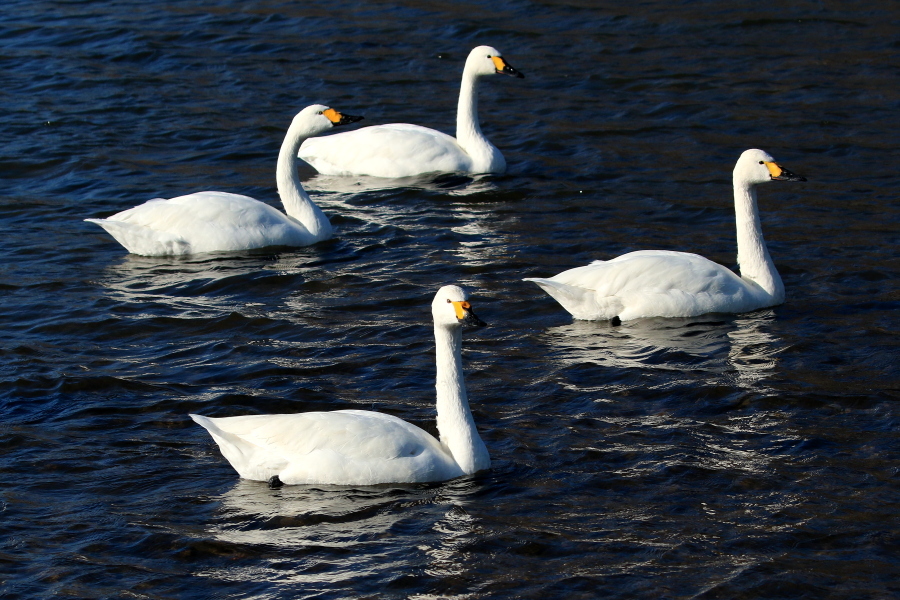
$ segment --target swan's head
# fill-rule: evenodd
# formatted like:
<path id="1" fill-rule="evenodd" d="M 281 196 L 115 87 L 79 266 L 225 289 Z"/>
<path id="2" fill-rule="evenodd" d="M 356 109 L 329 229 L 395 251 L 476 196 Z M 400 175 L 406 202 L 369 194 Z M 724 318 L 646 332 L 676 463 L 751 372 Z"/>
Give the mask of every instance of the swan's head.
<path id="1" fill-rule="evenodd" d="M 449 285 L 441 288 L 437 293 L 432 304 L 432 311 L 435 325 L 453 326 L 466 325 L 483 326 L 487 325 L 475 315 L 471 306 L 467 299 L 467 295 L 463 289 L 455 285 Z"/>
<path id="2" fill-rule="evenodd" d="M 736 164 L 733 174 L 734 185 L 754 185 L 771 181 L 807 181 L 804 177 L 796 175 L 777 163 L 773 157 L 766 152 L 758 149 L 752 149 L 744 151 Z"/>
<path id="3" fill-rule="evenodd" d="M 305 108 L 295 116 L 292 125 L 301 126 L 310 133 L 307 135 L 317 135 L 326 132 L 334 127 L 357 122 L 365 117 L 344 114 L 337 111 L 337 110 L 324 105 L 316 104 Z"/>
<path id="4" fill-rule="evenodd" d="M 496 74 L 504 74 L 520 78 L 524 78 L 523 74 L 514 68 L 503 58 L 498 50 L 489 46 L 480 46 L 473 49 L 468 56 L 464 70 L 478 76 Z"/>

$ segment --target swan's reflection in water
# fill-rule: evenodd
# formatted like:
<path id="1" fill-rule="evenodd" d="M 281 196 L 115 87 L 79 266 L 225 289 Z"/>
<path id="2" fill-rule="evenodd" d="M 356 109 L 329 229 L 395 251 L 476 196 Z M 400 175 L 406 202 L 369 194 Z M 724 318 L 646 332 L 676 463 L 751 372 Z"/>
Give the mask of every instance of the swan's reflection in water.
<path id="1" fill-rule="evenodd" d="M 575 428 L 571 450 L 592 470 L 599 469 L 590 452 L 613 459 L 609 466 L 625 477 L 644 480 L 660 477 L 661 484 L 682 486 L 682 478 L 701 473 L 751 486 L 771 473 L 773 457 L 803 441 L 780 407 L 743 405 L 772 392 L 783 343 L 775 333 L 774 311 L 766 310 L 741 315 L 710 315 L 687 319 L 643 319 L 612 326 L 605 322 L 578 321 L 546 331 L 551 361 L 561 369 L 555 375 L 569 388 L 597 403 L 596 411 L 581 418 L 592 426 Z M 792 504 L 791 498 L 769 498 L 745 507 L 747 514 L 771 515 L 771 503 Z M 597 370 L 589 365 L 611 367 Z"/>
<path id="2" fill-rule="evenodd" d="M 552 347 L 552 357 L 564 364 L 592 363 L 617 368 L 640 368 L 700 374 L 710 381 L 721 379 L 723 383 L 733 383 L 740 387 L 757 389 L 774 370 L 781 347 L 780 339 L 770 332 L 774 316 L 771 309 L 743 315 L 708 315 L 687 319 L 639 319 L 614 327 L 605 322 L 575 321 L 567 325 L 549 328 L 547 344 Z"/>
<path id="3" fill-rule="evenodd" d="M 208 533 L 219 542 L 242 547 L 248 552 L 268 556 L 265 567 L 255 558 L 249 568 L 234 567 L 205 571 L 201 575 L 228 581 L 278 581 L 287 584 L 305 583 L 304 593 L 309 593 L 319 584 L 324 591 L 333 585 L 379 577 L 392 571 L 398 575 L 424 569 L 434 575 L 460 574 L 466 570 L 459 551 L 468 544 L 477 530 L 476 520 L 465 509 L 469 496 L 480 488 L 471 477 L 430 485 L 399 484 L 353 488 L 334 486 L 289 486 L 273 491 L 261 483 L 241 480 L 219 498 L 218 522 Z M 274 554 L 286 560 L 273 560 Z"/>
<path id="4" fill-rule="evenodd" d="M 385 178 L 365 176 L 334 176 L 317 174 L 303 183 L 304 189 L 311 193 L 330 193 L 354 195 L 366 192 L 374 192 L 404 188 L 461 197 L 490 192 L 497 190 L 497 186 L 492 182 L 489 175 L 433 174 L 400 178 Z"/>
<path id="5" fill-rule="evenodd" d="M 322 266 L 311 266 L 319 257 L 319 251 L 312 247 L 277 253 L 273 250 L 256 250 L 237 253 L 204 254 L 181 258 L 125 256 L 120 263 L 109 266 L 97 281 L 106 290 L 108 298 L 123 305 L 129 305 L 131 312 L 145 306 L 147 314 L 138 313 L 134 318 L 165 315 L 183 318 L 213 318 L 234 312 L 249 317 L 262 316 L 290 318 L 290 312 L 279 302 L 285 294 L 304 281 L 307 274 L 321 272 Z M 256 297 L 248 301 L 247 289 L 252 286 Z M 276 298 L 267 299 L 266 289 L 276 292 Z M 277 300 L 273 304 L 266 300 Z"/>

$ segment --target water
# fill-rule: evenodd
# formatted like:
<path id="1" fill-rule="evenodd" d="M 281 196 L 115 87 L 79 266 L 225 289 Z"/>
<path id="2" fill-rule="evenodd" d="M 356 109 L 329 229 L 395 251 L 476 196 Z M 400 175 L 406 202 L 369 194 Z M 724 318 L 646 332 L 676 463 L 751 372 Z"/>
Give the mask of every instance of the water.
<path id="1" fill-rule="evenodd" d="M 3 243 L 0 264 L 0 473 L 0 592 L 6 598 L 885 598 L 898 596 L 898 332 L 900 212 L 897 205 L 900 9 L 894 4 L 803 2 L 774 6 L 697 2 L 610 3 L 503 0 L 496 2 L 58 2 L 7 0 L 0 15 L 0 226 Z M 315 246 L 169 259 L 133 257 L 84 217 L 105 216 L 147 200 L 211 188 L 243 193 L 277 204 L 273 168 L 284 131 L 298 109 L 318 101 L 376 123 L 406 121 L 453 132 L 459 77 L 466 52 L 479 43 L 497 46 L 527 79 L 493 78 L 481 86 L 481 122 L 511 167 L 504 176 L 417 178 L 394 188 L 369 180 L 333 181 L 304 168 L 303 179 L 339 231 L 335 239 Z M 268 487 L 239 479 L 188 412 L 217 416 L 358 408 L 387 411 L 433 431 L 433 357 L 429 305 L 436 288 L 451 281 L 468 287 L 478 314 L 492 326 L 464 334 L 464 360 L 474 415 L 495 463 L 491 471 L 436 485 Z M 733 266 L 735 251 L 730 172 L 741 150 L 760 146 L 810 182 L 767 186 L 759 190 L 764 232 L 789 294 L 785 305 L 744 315 L 607 323 L 575 322 L 537 287 L 520 281 L 642 248 L 690 250 Z"/>

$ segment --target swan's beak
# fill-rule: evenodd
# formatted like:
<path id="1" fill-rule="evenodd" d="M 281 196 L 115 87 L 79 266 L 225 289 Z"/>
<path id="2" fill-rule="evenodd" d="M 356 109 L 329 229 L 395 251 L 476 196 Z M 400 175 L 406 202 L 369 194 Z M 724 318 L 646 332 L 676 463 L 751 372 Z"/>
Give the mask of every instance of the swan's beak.
<path id="1" fill-rule="evenodd" d="M 466 301 L 452 301 L 458 320 L 461 324 L 482 327 L 488 325 L 473 313 L 470 303 Z"/>
<path id="2" fill-rule="evenodd" d="M 524 78 L 524 74 L 520 72 L 507 63 L 502 57 L 496 56 L 492 56 L 496 71 L 499 74 L 504 74 L 520 78 Z"/>
<path id="3" fill-rule="evenodd" d="M 343 114 L 332 108 L 328 108 L 321 113 L 332 122 L 334 126 L 344 125 L 360 121 L 365 117 L 361 116 L 356 116 Z"/>
<path id="4" fill-rule="evenodd" d="M 773 162 L 764 162 L 769 171 L 772 180 L 781 181 L 807 181 L 806 178 L 795 174 Z"/>

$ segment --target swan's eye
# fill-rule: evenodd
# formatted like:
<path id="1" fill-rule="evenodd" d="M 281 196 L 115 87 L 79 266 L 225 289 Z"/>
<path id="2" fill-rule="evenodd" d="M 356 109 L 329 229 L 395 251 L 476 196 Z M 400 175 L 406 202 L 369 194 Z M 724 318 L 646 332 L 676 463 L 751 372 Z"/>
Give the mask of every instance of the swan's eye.
<path id="1" fill-rule="evenodd" d="M 447 299 L 447 303 L 451 303 L 453 302 L 449 299 Z"/>
<path id="2" fill-rule="evenodd" d="M 764 164 L 764 161 L 760 160 L 762 161 L 759 161 L 759 164 L 762 164 L 760 165 Z"/>
<path id="3" fill-rule="evenodd" d="M 487 59 L 488 57 L 489 59 L 493 57 L 491 55 L 487 55 Z"/>

